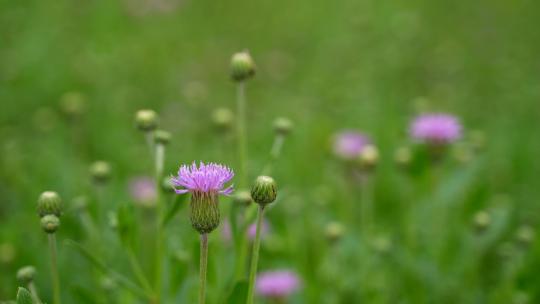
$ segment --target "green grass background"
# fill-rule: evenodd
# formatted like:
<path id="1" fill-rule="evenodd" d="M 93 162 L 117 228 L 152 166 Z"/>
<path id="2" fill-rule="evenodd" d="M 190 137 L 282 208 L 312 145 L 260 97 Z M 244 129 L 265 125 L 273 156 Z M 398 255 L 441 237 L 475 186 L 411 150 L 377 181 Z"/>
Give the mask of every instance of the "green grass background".
<path id="1" fill-rule="evenodd" d="M 248 123 L 251 178 L 259 173 L 266 160 L 273 139 L 272 120 L 279 115 L 293 119 L 296 128 L 286 143 L 274 174 L 284 197 L 267 213 L 274 228 L 271 237 L 263 243 L 260 268 L 288 267 L 300 272 L 304 288 L 291 300 L 296 303 L 511 303 L 526 293 L 531 304 L 540 302 L 540 282 L 535 271 L 540 265 L 540 246 L 536 243 L 519 256 L 514 276 L 505 280 L 506 266 L 497 260 L 496 247 L 511 239 L 519 224 L 536 224 L 540 209 L 538 204 L 540 91 L 540 5 L 534 1 L 405 1 L 176 1 L 170 0 L 2 1 L 0 10 L 0 243 L 13 245 L 17 252 L 13 260 L 0 265 L 0 299 L 13 298 L 16 290 L 15 270 L 26 263 L 38 266 L 37 283 L 45 298 L 50 299 L 46 240 L 34 211 L 38 193 L 52 188 L 62 194 L 67 204 L 77 195 L 92 193 L 87 172 L 89 164 L 98 159 L 110 161 L 114 173 L 106 198 L 112 209 L 127 200 L 126 179 L 152 171 L 142 136 L 132 125 L 135 110 L 152 107 L 161 114 L 161 127 L 174 133 L 166 161 L 167 172 L 174 173 L 178 165 L 194 160 L 217 161 L 236 166 L 234 141 L 224 142 L 212 131 L 210 114 L 216 107 L 234 108 L 235 87 L 228 76 L 230 54 L 248 48 L 258 65 L 258 76 L 248 84 Z M 483 130 L 487 140 L 486 149 L 467 166 L 449 160 L 442 170 L 439 187 L 432 193 L 425 184 L 425 174 L 410 175 L 397 170 L 391 161 L 396 148 L 408 143 L 407 126 L 420 107 L 457 114 L 467 130 Z M 381 163 L 375 175 L 376 231 L 393 241 L 390 255 L 377 256 L 358 238 L 359 226 L 342 218 L 343 210 L 354 210 L 359 194 L 345 184 L 340 166 L 331 157 L 328 147 L 332 134 L 343 128 L 358 128 L 371 136 L 381 152 Z M 197 280 L 196 240 L 183 209 L 170 230 L 172 249 L 184 259 L 172 258 L 171 269 L 178 269 L 176 303 L 192 303 Z M 79 255 L 61 247 L 61 269 L 66 303 L 97 303 L 91 292 L 100 288 L 93 278 L 91 268 Z M 211 250 L 210 302 L 222 301 L 230 264 L 226 245 L 220 243 L 216 232 Z M 475 211 L 490 207 L 501 213 L 500 228 L 478 249 L 469 224 Z M 73 125 L 59 111 L 60 96 L 69 91 L 80 91 L 87 99 L 87 110 L 82 120 Z M 429 234 L 434 217 L 419 211 L 438 201 L 454 206 L 451 223 L 442 228 L 445 236 Z M 411 209 L 424 246 L 442 254 L 408 248 L 403 240 L 404 214 Z M 324 226 L 334 219 L 346 223 L 347 233 L 340 245 L 328 245 L 324 239 Z M 67 214 L 58 238 L 85 239 L 75 216 Z M 120 253 L 110 259 L 121 269 L 126 268 Z M 425 97 L 429 102 L 420 106 L 418 97 Z M 119 301 L 134 301 L 119 295 Z"/>

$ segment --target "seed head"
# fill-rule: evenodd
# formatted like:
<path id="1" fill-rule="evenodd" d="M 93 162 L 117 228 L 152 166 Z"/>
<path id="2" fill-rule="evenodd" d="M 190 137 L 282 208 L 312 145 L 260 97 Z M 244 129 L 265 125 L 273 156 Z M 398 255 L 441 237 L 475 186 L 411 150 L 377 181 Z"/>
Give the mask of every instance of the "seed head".
<path id="1" fill-rule="evenodd" d="M 54 215 L 58 217 L 61 216 L 62 210 L 62 201 L 60 197 L 56 192 L 52 191 L 44 191 L 38 199 L 38 204 L 37 208 L 39 216 L 43 217 L 50 214 Z"/>
<path id="2" fill-rule="evenodd" d="M 273 202 L 276 198 L 277 194 L 276 184 L 273 178 L 268 176 L 259 176 L 255 181 L 251 189 L 251 196 L 256 203 L 264 207 L 266 205 Z"/>
<path id="3" fill-rule="evenodd" d="M 283 135 L 287 135 L 292 131 L 293 127 L 293 123 L 287 118 L 283 117 L 279 117 L 275 119 L 274 124 L 274 129 L 277 134 Z"/>
<path id="4" fill-rule="evenodd" d="M 35 275 L 36 271 L 35 267 L 31 266 L 24 266 L 17 271 L 17 279 L 21 284 L 26 285 L 34 280 Z"/>
<path id="5" fill-rule="evenodd" d="M 108 162 L 102 161 L 95 161 L 90 167 L 89 171 L 92 178 L 96 183 L 104 183 L 108 181 L 110 177 L 111 172 L 111 168 Z"/>
<path id="6" fill-rule="evenodd" d="M 171 135 L 169 132 L 162 130 L 156 130 L 154 133 L 154 142 L 157 144 L 167 145 L 170 141 L 171 137 Z"/>
<path id="7" fill-rule="evenodd" d="M 42 228 L 46 233 L 51 234 L 56 232 L 60 225 L 60 221 L 58 217 L 57 216 L 52 214 L 44 215 L 41 219 L 41 224 Z"/>
<path id="8" fill-rule="evenodd" d="M 158 116 L 156 112 L 152 110 L 146 109 L 141 110 L 137 111 L 135 118 L 135 123 L 136 125 L 139 130 L 147 132 L 152 131 L 156 129 L 158 124 Z"/>
<path id="9" fill-rule="evenodd" d="M 256 67 L 254 62 L 251 56 L 248 51 L 243 51 L 233 55 L 231 61 L 231 75 L 232 79 L 239 82 L 244 81 L 251 78 L 255 75 Z"/>

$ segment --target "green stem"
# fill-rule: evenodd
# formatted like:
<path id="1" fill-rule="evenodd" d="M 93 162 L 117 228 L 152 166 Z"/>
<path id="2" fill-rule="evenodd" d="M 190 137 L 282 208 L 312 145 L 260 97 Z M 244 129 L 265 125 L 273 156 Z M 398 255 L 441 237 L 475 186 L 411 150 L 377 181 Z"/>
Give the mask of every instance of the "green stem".
<path id="1" fill-rule="evenodd" d="M 162 260 L 163 260 L 164 239 L 163 226 L 161 225 L 163 214 L 163 207 L 161 203 L 161 180 L 163 173 L 165 154 L 165 147 L 162 143 L 155 146 L 155 165 L 156 175 L 155 179 L 156 193 L 156 238 L 155 265 L 155 290 L 157 303 L 160 303 L 161 297 L 162 272 L 163 270 Z"/>
<path id="2" fill-rule="evenodd" d="M 60 282 L 57 264 L 57 253 L 56 238 L 55 233 L 49 233 L 48 236 L 49 247 L 50 253 L 51 273 L 53 284 L 53 296 L 55 304 L 61 304 L 60 289 Z"/>
<path id="3" fill-rule="evenodd" d="M 31 294 L 33 300 L 36 304 L 40 304 L 42 303 L 40 299 L 39 298 L 37 290 L 33 281 L 30 281 L 28 284 L 28 288 Z"/>
<path id="4" fill-rule="evenodd" d="M 274 139 L 274 140 L 270 153 L 270 159 L 268 163 L 266 165 L 263 171 L 263 175 L 271 175 L 274 163 L 279 159 L 284 141 L 285 137 L 283 134 L 277 134 Z"/>
<path id="5" fill-rule="evenodd" d="M 205 304 L 206 286 L 207 267 L 208 253 L 208 235 L 209 234 L 205 233 L 200 235 L 200 276 L 199 299 L 199 304 Z"/>
<path id="6" fill-rule="evenodd" d="M 130 248 L 128 251 L 129 260 L 132 270 L 136 277 L 139 282 L 144 289 L 146 293 L 150 295 L 150 294 L 154 293 L 152 291 L 149 283 L 145 276 L 141 266 L 136 256 L 133 251 Z"/>
<path id="7" fill-rule="evenodd" d="M 248 290 L 247 300 L 246 304 L 252 304 L 254 299 L 254 286 L 257 269 L 259 253 L 260 243 L 260 237 L 262 224 L 264 213 L 264 206 L 259 204 L 257 219 L 256 234 L 255 239 L 253 245 L 252 256 L 250 270 Z"/>
<path id="8" fill-rule="evenodd" d="M 371 182 L 369 176 L 361 176 L 361 204 L 363 208 L 362 213 L 361 211 L 362 217 L 362 222 L 364 235 L 367 236 L 371 233 L 371 228 L 373 217 L 373 203 Z"/>
<path id="9" fill-rule="evenodd" d="M 245 86 L 245 82 L 239 82 L 237 92 L 237 128 L 238 148 L 240 167 L 239 173 L 240 187 L 247 187 L 247 145 L 246 122 L 246 109 Z"/>

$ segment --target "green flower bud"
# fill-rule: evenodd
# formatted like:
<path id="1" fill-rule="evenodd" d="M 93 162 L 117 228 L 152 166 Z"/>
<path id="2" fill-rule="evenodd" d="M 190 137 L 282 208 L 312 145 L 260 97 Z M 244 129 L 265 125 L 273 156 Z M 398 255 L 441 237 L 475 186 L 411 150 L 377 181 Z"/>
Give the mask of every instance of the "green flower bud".
<path id="1" fill-rule="evenodd" d="M 223 131 L 227 131 L 230 130 L 233 124 L 234 119 L 234 115 L 232 111 L 230 109 L 226 108 L 219 108 L 215 110 L 214 110 L 212 114 L 212 121 L 217 130 Z"/>
<path id="2" fill-rule="evenodd" d="M 111 168 L 108 162 L 102 161 L 95 161 L 90 167 L 90 174 L 93 180 L 97 183 L 105 183 L 110 177 L 111 172 Z"/>
<path id="3" fill-rule="evenodd" d="M 380 237 L 375 238 L 372 244 L 373 245 L 373 249 L 380 254 L 386 254 L 390 252 L 392 248 L 392 241 L 387 237 L 382 236 Z"/>
<path id="4" fill-rule="evenodd" d="M 516 238 L 519 244 L 525 247 L 528 247 L 533 241 L 535 237 L 535 232 L 533 228 L 529 226 L 525 225 L 526 226 L 522 226 L 517 230 L 516 234 Z"/>
<path id="5" fill-rule="evenodd" d="M 379 154 L 378 150 L 375 146 L 371 145 L 367 145 L 369 146 L 364 147 L 361 152 L 359 156 L 359 163 L 362 169 L 371 170 L 375 168 L 378 162 L 379 158 Z"/>
<path id="6" fill-rule="evenodd" d="M 489 213 L 485 211 L 480 211 L 475 214 L 474 219 L 474 226 L 478 232 L 481 232 L 486 230 L 489 226 L 491 222 L 491 217 Z"/>
<path id="7" fill-rule="evenodd" d="M 254 76 L 256 68 L 254 61 L 250 55 L 247 51 L 243 51 L 233 55 L 231 61 L 231 76 L 233 80 L 238 81 L 243 81 L 248 79 Z"/>
<path id="8" fill-rule="evenodd" d="M 293 127 L 293 123 L 288 119 L 284 117 L 279 117 L 275 119 L 274 124 L 274 129 L 277 134 L 286 135 L 290 133 L 292 131 Z"/>
<path id="9" fill-rule="evenodd" d="M 236 191 L 236 192 L 233 196 L 233 202 L 242 206 L 247 206 L 251 204 L 253 201 L 250 192 L 245 190 L 241 190 L 243 191 Z"/>
<path id="10" fill-rule="evenodd" d="M 87 197 L 83 196 L 76 196 L 72 201 L 72 206 L 73 210 L 77 212 L 81 212 L 87 209 L 88 205 L 88 202 Z"/>
<path id="11" fill-rule="evenodd" d="M 155 130 L 157 128 L 158 122 L 158 116 L 156 112 L 152 110 L 145 109 L 143 110 L 139 110 L 136 114 L 135 119 L 135 123 L 138 129 L 142 131 L 146 131 L 146 132 Z"/>
<path id="12" fill-rule="evenodd" d="M 327 223 L 325 230 L 325 235 L 328 241 L 332 242 L 333 243 L 341 239 L 345 232 L 345 228 L 341 223 L 337 222 L 332 222 L 328 224 Z"/>
<path id="13" fill-rule="evenodd" d="M 171 136 L 172 135 L 168 132 L 163 130 L 156 130 L 154 133 L 154 140 L 156 144 L 159 144 L 166 145 L 170 142 Z"/>
<path id="14" fill-rule="evenodd" d="M 50 214 L 41 218 L 41 224 L 42 228 L 45 232 L 49 234 L 54 233 L 56 232 L 60 225 L 60 221 L 59 219 L 56 215 Z"/>
<path id="15" fill-rule="evenodd" d="M 410 148 L 406 147 L 400 147 L 395 151 L 394 160 L 396 164 L 400 167 L 405 168 L 409 166 L 411 162 L 412 158 L 412 154 Z"/>
<path id="16" fill-rule="evenodd" d="M 201 234 L 209 233 L 219 226 L 220 220 L 220 213 L 218 203 L 218 194 L 211 192 L 193 192 L 191 197 L 190 210 L 190 218 L 193 228 Z"/>
<path id="17" fill-rule="evenodd" d="M 17 280 L 23 284 L 26 285 L 34 280 L 35 275 L 36 273 L 36 269 L 32 266 L 27 266 L 20 268 L 17 272 Z"/>
<path id="18" fill-rule="evenodd" d="M 58 217 L 61 216 L 62 210 L 62 201 L 60 197 L 56 192 L 52 191 L 45 191 L 39 196 L 38 201 L 37 210 L 40 217 L 43 217 L 50 214 L 54 215 Z"/>
<path id="19" fill-rule="evenodd" d="M 251 196 L 254 201 L 258 204 L 264 207 L 266 205 L 273 202 L 276 198 L 277 194 L 276 184 L 273 178 L 266 176 L 258 176 L 255 182 L 251 189 Z"/>
<path id="20" fill-rule="evenodd" d="M 81 93 L 77 92 L 67 92 L 61 97 L 60 104 L 61 109 L 64 114 L 70 118 L 74 118 L 78 117 L 82 115 L 86 109 L 86 99 Z"/>
<path id="21" fill-rule="evenodd" d="M 174 188 L 172 183 L 171 182 L 171 178 L 169 177 L 164 177 L 161 184 L 162 191 L 168 193 L 174 193 Z"/>

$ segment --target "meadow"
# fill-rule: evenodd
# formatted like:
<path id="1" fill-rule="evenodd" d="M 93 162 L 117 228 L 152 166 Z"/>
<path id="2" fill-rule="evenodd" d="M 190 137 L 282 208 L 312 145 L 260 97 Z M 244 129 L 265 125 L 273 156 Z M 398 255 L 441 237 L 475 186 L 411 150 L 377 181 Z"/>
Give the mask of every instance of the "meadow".
<path id="1" fill-rule="evenodd" d="M 533 1 L 423 1 L 393 2 L 362 0 L 322 1 L 239 1 L 209 2 L 184 0 L 60 1 L 0 1 L 0 303 L 201 303 L 201 285 L 208 303 L 540 303 L 540 245 L 537 238 L 539 184 L 540 70 L 540 4 Z M 449 115 L 456 120 L 435 128 L 436 140 L 414 131 L 415 119 L 435 113 Z M 219 207 L 220 219 L 207 209 L 193 210 L 201 190 L 185 180 L 197 179 L 199 169 L 216 185 L 201 201 Z M 339 139 L 352 132 L 366 140 L 354 156 L 344 153 Z M 255 251 L 258 255 L 254 302 L 248 296 Z M 200 266 L 203 239 L 208 236 L 208 266 L 203 277 Z M 49 191 L 55 191 L 62 202 L 61 209 L 38 207 L 38 201 L 58 202 Z M 253 226 L 261 209 L 265 210 L 258 229 Z M 224 165 L 201 170 L 200 162 Z M 179 174 L 180 166 L 198 165 Z M 238 106 L 244 96 L 245 118 Z M 445 134 L 448 124 L 456 134 Z M 225 166 L 235 172 L 229 179 Z"/>

